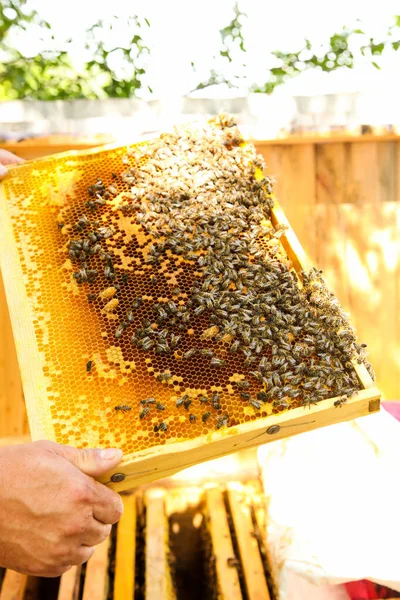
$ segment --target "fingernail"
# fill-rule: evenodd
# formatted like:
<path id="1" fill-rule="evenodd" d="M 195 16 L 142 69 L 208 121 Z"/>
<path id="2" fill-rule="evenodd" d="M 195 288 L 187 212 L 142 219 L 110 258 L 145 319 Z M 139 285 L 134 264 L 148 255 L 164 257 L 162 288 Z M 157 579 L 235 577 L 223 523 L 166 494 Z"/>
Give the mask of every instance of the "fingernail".
<path id="1" fill-rule="evenodd" d="M 1 164 L 0 165 L 0 177 L 2 177 L 6 175 L 8 171 L 6 167 Z"/>
<path id="2" fill-rule="evenodd" d="M 123 453 L 121 449 L 113 448 L 108 448 L 106 449 L 100 449 L 99 451 L 99 455 L 100 459 L 105 460 L 109 460 L 117 458 L 121 458 L 122 460 Z"/>

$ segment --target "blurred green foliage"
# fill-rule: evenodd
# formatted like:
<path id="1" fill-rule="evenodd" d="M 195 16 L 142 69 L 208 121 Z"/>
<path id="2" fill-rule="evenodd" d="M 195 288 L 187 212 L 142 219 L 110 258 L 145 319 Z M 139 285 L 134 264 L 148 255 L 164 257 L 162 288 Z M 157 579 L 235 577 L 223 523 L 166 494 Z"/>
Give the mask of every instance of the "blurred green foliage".
<path id="1" fill-rule="evenodd" d="M 51 30 L 50 24 L 40 19 L 36 11 L 27 10 L 27 0 L 1 0 L 0 9 L 0 100 L 24 99 L 47 100 L 69 100 L 81 98 L 134 97 L 142 86 L 142 77 L 145 72 L 143 65 L 143 58 L 149 51 L 140 34 L 141 28 L 151 26 L 147 20 L 140 21 L 135 15 L 125 22 L 127 35 L 126 43 L 118 47 L 108 48 L 103 40 L 102 32 L 106 29 L 113 29 L 118 17 L 113 17 L 109 22 L 99 21 L 92 26 L 87 33 L 86 50 L 91 59 L 84 63 L 80 72 L 74 67 L 69 57 L 68 46 L 72 40 L 65 40 L 63 49 L 46 51 L 30 56 L 23 55 L 10 41 L 11 34 L 15 35 L 35 25 L 37 31 L 44 30 Z M 117 70 L 112 67 L 112 56 L 118 52 L 120 56 Z"/>
<path id="2" fill-rule="evenodd" d="M 244 43 L 243 28 L 243 22 L 248 16 L 240 10 L 236 1 L 233 8 L 234 15 L 230 23 L 219 31 L 221 42 L 221 46 L 219 52 L 219 57 L 223 58 L 228 63 L 232 63 L 234 59 L 232 55 L 237 49 L 244 56 L 246 51 Z M 235 87 L 238 77 L 234 76 L 230 79 L 226 77 L 225 73 L 221 73 L 214 69 L 211 69 L 208 78 L 197 85 L 195 90 L 203 89 L 213 85 L 224 83 L 230 87 Z M 195 69 L 194 62 L 191 66 Z M 214 61 L 217 59 L 214 56 Z"/>
<path id="3" fill-rule="evenodd" d="M 126 31 L 123 42 L 117 47 L 109 47 L 104 40 L 108 38 L 104 34 L 117 25 L 118 17 L 114 16 L 108 21 L 98 21 L 87 31 L 86 54 L 88 58 L 79 69 L 72 64 L 68 50 L 71 40 L 65 40 L 59 49 L 46 50 L 31 56 L 24 55 L 15 46 L 13 39 L 28 30 L 40 38 L 41 31 L 54 42 L 49 23 L 40 18 L 36 11 L 29 9 L 27 0 L 1 0 L 0 9 L 0 100 L 23 99 L 49 100 L 87 98 L 133 98 L 143 89 L 143 81 L 146 70 L 146 59 L 149 52 L 141 32 L 151 25 L 146 19 L 140 20 L 136 15 L 124 20 Z M 345 29 L 332 35 L 323 46 L 315 47 L 310 40 L 306 39 L 302 48 L 292 52 L 276 51 L 272 53 L 273 63 L 268 69 L 263 81 L 251 86 L 249 91 L 269 93 L 292 77 L 308 69 L 318 69 L 327 73 L 342 68 L 353 68 L 356 61 L 361 58 L 378 68 L 380 57 L 387 49 L 398 50 L 400 46 L 400 16 L 396 16 L 384 40 L 367 37 L 361 29 Z M 235 1 L 231 21 L 219 31 L 221 43 L 216 61 L 219 68 L 212 69 L 208 77 L 196 86 L 197 91 L 222 82 L 233 88 L 246 81 L 244 73 L 246 53 L 243 25 L 247 17 Z M 270 55 L 265 57 L 266 62 L 272 60 Z M 258 59 L 262 68 L 263 56 Z"/>
<path id="4" fill-rule="evenodd" d="M 289 78 L 309 69 L 318 69 L 324 72 L 331 72 L 340 68 L 353 68 L 360 55 L 368 59 L 375 68 L 380 69 L 377 59 L 386 50 L 392 49 L 396 51 L 400 48 L 400 16 L 395 16 L 393 25 L 389 27 L 386 38 L 379 41 L 371 37 L 364 43 L 366 35 L 361 29 L 352 29 L 344 28 L 341 32 L 331 35 L 328 43 L 324 45 L 325 51 L 314 47 L 310 40 L 306 39 L 303 48 L 296 52 L 286 52 L 276 51 L 272 53 L 278 64 L 270 69 L 267 81 L 260 86 L 253 86 L 252 91 L 256 92 L 271 93 L 278 86 L 286 82 Z"/>
<path id="5" fill-rule="evenodd" d="M 282 84 L 290 78 L 308 69 L 317 68 L 326 72 L 330 72 L 342 67 L 354 68 L 354 56 L 349 47 L 349 37 L 357 32 L 344 29 L 342 33 L 337 33 L 331 36 L 329 42 L 329 48 L 326 52 L 318 54 L 313 49 L 312 43 L 307 39 L 303 48 L 296 52 L 286 52 L 276 51 L 272 53 L 276 58 L 279 65 L 270 69 L 269 78 L 262 86 L 253 88 L 253 91 L 257 92 L 272 93 L 277 86 Z"/>

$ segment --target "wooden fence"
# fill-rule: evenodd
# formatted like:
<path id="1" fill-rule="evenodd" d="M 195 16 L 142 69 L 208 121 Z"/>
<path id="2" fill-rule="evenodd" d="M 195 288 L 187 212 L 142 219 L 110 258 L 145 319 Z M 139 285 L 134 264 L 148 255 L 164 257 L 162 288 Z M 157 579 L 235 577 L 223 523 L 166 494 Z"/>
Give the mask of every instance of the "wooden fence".
<path id="1" fill-rule="evenodd" d="M 258 150 L 265 158 L 268 174 L 276 179 L 275 192 L 308 255 L 324 273 L 330 287 L 346 310 L 350 313 L 360 339 L 368 344 L 370 359 L 376 371 L 378 384 L 388 400 L 400 399 L 400 179 L 398 175 L 400 163 L 400 139 L 395 137 L 369 137 L 368 138 L 292 139 L 257 143 Z M 28 428 L 18 367 L 2 282 L 0 277 L 0 436 L 26 434 Z M 29 158 L 35 155 L 34 149 L 29 147 Z M 41 145 L 40 156 L 45 153 Z M 53 151 L 49 144 L 48 153 Z"/>
<path id="2" fill-rule="evenodd" d="M 375 369 L 378 383 L 387 399 L 400 399 L 400 179 L 398 175 L 400 163 L 400 140 L 378 138 L 372 139 L 344 139 L 340 141 L 284 143 L 262 143 L 258 146 L 268 166 L 267 172 L 276 179 L 275 192 L 304 248 L 316 265 L 323 270 L 329 286 L 339 299 L 344 309 L 350 313 L 360 339 L 368 345 L 371 361 Z"/>

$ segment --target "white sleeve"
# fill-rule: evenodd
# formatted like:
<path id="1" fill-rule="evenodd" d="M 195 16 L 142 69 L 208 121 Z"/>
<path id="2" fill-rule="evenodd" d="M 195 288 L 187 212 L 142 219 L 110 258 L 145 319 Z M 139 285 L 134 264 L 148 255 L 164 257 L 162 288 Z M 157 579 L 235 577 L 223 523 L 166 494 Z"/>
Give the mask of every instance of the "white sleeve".
<path id="1" fill-rule="evenodd" d="M 268 506 L 267 529 L 267 541 L 271 555 L 274 575 L 280 589 L 280 600 L 291 597 L 289 586 L 290 574 L 294 573 L 316 584 L 335 584 L 354 580 L 367 579 L 400 591 L 400 519 L 398 515 L 400 504 L 400 424 L 383 409 L 380 413 L 335 425 L 262 446 L 258 451 Z"/>

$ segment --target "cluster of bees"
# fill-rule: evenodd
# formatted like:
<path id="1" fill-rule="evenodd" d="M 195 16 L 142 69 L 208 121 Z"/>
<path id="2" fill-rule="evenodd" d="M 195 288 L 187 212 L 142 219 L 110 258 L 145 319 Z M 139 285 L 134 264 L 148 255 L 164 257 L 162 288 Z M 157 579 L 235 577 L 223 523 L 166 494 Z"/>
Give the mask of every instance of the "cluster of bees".
<path id="1" fill-rule="evenodd" d="M 216 383 L 227 375 L 231 359 L 239 360 L 244 377 L 232 382 L 241 400 L 257 412 L 268 402 L 280 411 L 295 405 L 310 406 L 325 398 L 338 397 L 337 407 L 361 388 L 351 361 L 363 362 L 372 374 L 365 355 L 365 344 L 358 344 L 352 328 L 333 295 L 326 289 L 320 270 L 301 273 L 301 284 L 289 261 L 282 254 L 280 239 L 285 233 L 284 227 L 273 227 L 269 213 L 274 203 L 270 179 L 255 177 L 264 164 L 252 145 L 245 144 L 232 117 L 222 115 L 205 125 L 180 128 L 142 146 L 138 146 L 122 160 L 126 169 L 120 174 L 112 174 L 113 182 L 107 186 L 100 180 L 89 187 L 86 207 L 93 220 L 84 215 L 75 225 L 76 238 L 69 242 L 68 250 L 71 261 L 78 266 L 73 278 L 80 284 L 90 284 L 99 277 L 116 291 L 130 282 L 127 273 L 117 267 L 106 241 L 114 236 L 114 228 L 100 224 L 96 216 L 111 200 L 124 218 L 129 217 L 152 241 L 145 259 L 151 284 L 156 286 L 166 257 L 172 257 L 192 274 L 191 287 L 182 291 L 177 287 L 173 288 L 169 299 L 152 303 L 146 317 L 138 322 L 138 310 L 145 301 L 137 295 L 116 327 L 115 338 L 129 336 L 131 343 L 141 351 L 162 357 L 170 357 L 170 369 L 156 374 L 158 381 L 167 384 L 176 368 L 178 354 L 184 369 L 200 360 L 208 362 Z M 229 414 L 221 414 L 221 405 L 214 392 L 213 397 L 199 396 L 199 405 L 208 404 L 218 412 L 217 429 L 230 423 Z M 151 406 L 164 411 L 153 397 L 141 403 L 139 418 L 147 417 Z M 192 398 L 182 396 L 174 404 L 189 411 Z M 188 349 L 188 327 L 200 331 Z M 101 261 L 101 269 L 89 266 L 95 257 Z M 116 411 L 128 412 L 131 406 L 115 406 Z M 165 432 L 168 427 L 164 421 L 154 427 Z M 208 409 L 201 418 L 204 423 L 211 417 Z M 190 421 L 194 422 L 198 417 L 188 412 Z"/>

